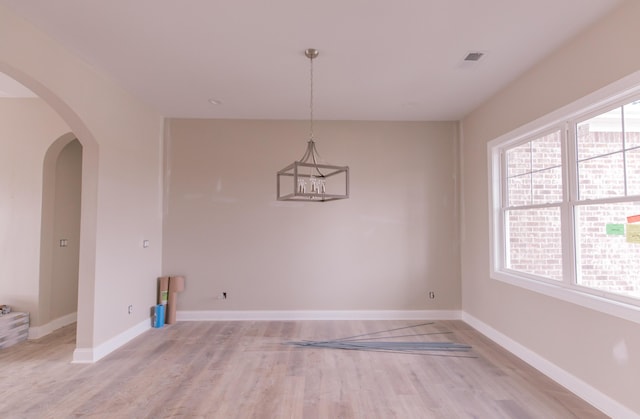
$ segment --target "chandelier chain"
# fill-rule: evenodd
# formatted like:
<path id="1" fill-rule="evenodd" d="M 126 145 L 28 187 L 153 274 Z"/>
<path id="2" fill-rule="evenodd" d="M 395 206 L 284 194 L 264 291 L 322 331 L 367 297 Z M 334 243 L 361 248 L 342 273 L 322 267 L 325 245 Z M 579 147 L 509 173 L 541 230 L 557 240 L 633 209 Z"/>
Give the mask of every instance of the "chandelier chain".
<path id="1" fill-rule="evenodd" d="M 314 100 L 313 77 L 314 73 L 313 72 L 313 57 L 311 57 L 310 60 L 310 139 L 313 140 L 314 138 L 313 122 L 314 118 L 314 113 L 313 104 Z"/>

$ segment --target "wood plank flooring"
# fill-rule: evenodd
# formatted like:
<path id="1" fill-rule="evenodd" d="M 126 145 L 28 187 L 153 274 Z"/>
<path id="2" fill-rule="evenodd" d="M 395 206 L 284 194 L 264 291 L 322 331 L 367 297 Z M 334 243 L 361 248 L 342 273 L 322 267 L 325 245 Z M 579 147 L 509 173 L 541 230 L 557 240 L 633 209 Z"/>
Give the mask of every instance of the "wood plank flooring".
<path id="1" fill-rule="evenodd" d="M 286 341 L 333 339 L 424 323 L 412 321 L 223 321 L 219 322 L 180 322 L 161 329 L 152 329 L 95 364 L 70 364 L 75 342 L 75 325 L 69 326 L 39 340 L 25 342 L 0 351 L 0 418 L 368 418 L 601 418 L 605 415 L 493 343 L 461 321 L 441 321 L 392 333 L 403 334 L 448 333 L 403 337 L 401 341 L 452 341 L 469 344 L 474 348 L 458 357 L 340 350 L 286 345 Z"/>

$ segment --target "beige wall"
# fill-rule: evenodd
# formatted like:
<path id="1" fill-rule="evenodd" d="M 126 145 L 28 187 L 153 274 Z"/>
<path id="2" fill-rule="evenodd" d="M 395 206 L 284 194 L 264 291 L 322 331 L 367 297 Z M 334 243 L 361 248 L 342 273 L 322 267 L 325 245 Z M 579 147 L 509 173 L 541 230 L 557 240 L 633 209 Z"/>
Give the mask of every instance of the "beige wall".
<path id="1" fill-rule="evenodd" d="M 162 190 L 162 116 L 134 98 L 115 83 L 83 62 L 26 22 L 0 7 L 0 70 L 31 89 L 59 114 L 83 146 L 82 203 L 80 251 L 77 353 L 90 360 L 96 355 L 93 349 L 149 319 L 149 307 L 155 303 L 156 280 L 161 268 Z M 28 249 L 24 260 L 37 266 L 37 250 Z M 151 246 L 144 250 L 141 242 L 150 239 Z M 128 305 L 134 305 L 133 313 L 127 314 Z M 29 176 L 41 176 L 36 172 L 30 172 Z"/>
<path id="2" fill-rule="evenodd" d="M 640 2 L 628 1 L 622 7 L 534 67 L 530 71 L 465 118 L 462 123 L 463 135 L 462 158 L 463 175 L 462 260 L 462 293 L 463 310 L 626 406 L 640 413 L 640 400 L 637 396 L 640 371 L 640 325 L 489 279 L 489 256 L 487 154 L 487 142 L 640 69 L 640 55 L 638 51 Z M 631 355 L 627 358 L 619 356 L 622 347 Z"/>
<path id="3" fill-rule="evenodd" d="M 43 319 L 49 314 L 39 313 L 39 284 L 40 232 L 44 157 L 50 145 L 61 136 L 69 131 L 69 127 L 41 99 L 0 99 L 0 172 L 0 300 L 2 304 L 10 304 L 15 311 L 30 311 L 32 325 L 40 325 L 50 319 Z"/>
<path id="4" fill-rule="evenodd" d="M 315 129 L 320 155 L 331 164 L 349 164 L 351 172 L 351 199 L 324 203 L 276 202 L 276 172 L 302 156 L 306 146 L 308 123 L 303 121 L 169 120 L 166 136 L 167 163 L 166 176 L 163 268 L 164 274 L 186 274 L 186 291 L 179 296 L 179 310 L 389 310 L 456 309 L 460 308 L 456 187 L 457 135 L 455 123 L 317 122 Z M 226 301 L 217 300 L 215 296 L 224 291 L 230 296 Z M 437 294 L 432 302 L 426 297 L 431 289 Z"/>

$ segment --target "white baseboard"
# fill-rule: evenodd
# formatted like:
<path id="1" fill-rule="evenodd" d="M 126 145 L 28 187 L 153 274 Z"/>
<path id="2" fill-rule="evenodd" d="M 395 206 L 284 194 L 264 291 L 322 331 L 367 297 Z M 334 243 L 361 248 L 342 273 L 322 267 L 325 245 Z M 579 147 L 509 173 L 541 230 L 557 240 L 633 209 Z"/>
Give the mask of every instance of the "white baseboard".
<path id="1" fill-rule="evenodd" d="M 462 320 L 487 337 L 544 374 L 608 415 L 614 418 L 640 418 L 640 415 L 566 371 L 536 353 L 474 317 L 466 312 L 462 312 Z"/>
<path id="2" fill-rule="evenodd" d="M 130 341 L 151 328 L 150 319 L 145 319 L 145 320 L 99 345 L 92 348 L 77 348 L 74 350 L 72 363 L 94 363 Z"/>
<path id="3" fill-rule="evenodd" d="M 47 335 L 58 329 L 73 323 L 77 322 L 77 311 L 58 318 L 51 321 L 45 325 L 32 327 L 29 328 L 28 337 L 29 340 L 38 339 Z"/>
<path id="4" fill-rule="evenodd" d="M 327 311 L 287 310 L 283 311 L 269 310 L 264 311 L 228 310 L 213 310 L 209 311 L 177 311 L 177 321 L 216 321 L 225 320 L 230 321 L 243 320 L 337 320 L 461 320 L 461 312 L 457 310 L 391 310 L 353 311 L 349 310 L 339 311 Z"/>

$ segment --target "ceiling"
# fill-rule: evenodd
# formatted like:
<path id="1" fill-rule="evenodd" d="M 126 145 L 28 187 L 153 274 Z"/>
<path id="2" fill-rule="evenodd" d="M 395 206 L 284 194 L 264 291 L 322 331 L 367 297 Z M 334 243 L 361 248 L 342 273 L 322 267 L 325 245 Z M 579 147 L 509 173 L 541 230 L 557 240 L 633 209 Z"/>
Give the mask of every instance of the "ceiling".
<path id="1" fill-rule="evenodd" d="M 314 63 L 314 118 L 319 119 L 378 120 L 458 120 L 543 58 L 615 7 L 622 0 L 226 0 L 110 0 L 0 0 L 0 4 L 26 19 L 166 117 L 213 118 L 304 119 L 309 117 L 309 60 L 303 55 L 306 48 L 317 48 L 321 53 Z M 468 52 L 483 52 L 483 58 L 475 64 L 463 61 Z M 0 95 L 11 96 L 7 81 L 0 76 Z M 221 102 L 216 106 L 209 99 Z"/>

